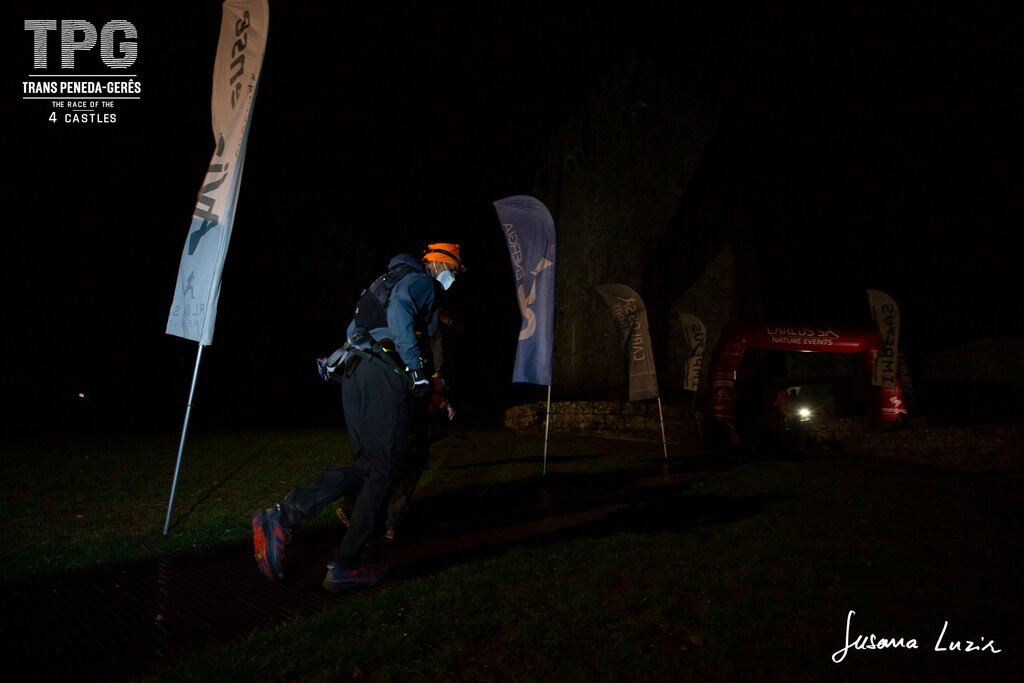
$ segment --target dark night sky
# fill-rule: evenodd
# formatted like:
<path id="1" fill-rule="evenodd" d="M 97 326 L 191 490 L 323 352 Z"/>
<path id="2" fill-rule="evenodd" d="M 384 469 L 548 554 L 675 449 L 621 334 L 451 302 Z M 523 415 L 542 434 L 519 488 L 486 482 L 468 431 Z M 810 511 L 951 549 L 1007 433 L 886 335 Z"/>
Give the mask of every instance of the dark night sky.
<path id="1" fill-rule="evenodd" d="M 514 300 L 492 301 L 511 271 L 490 202 L 512 194 L 529 194 L 538 152 L 562 114 L 576 107 L 608 66 L 635 47 L 684 66 L 722 100 L 715 183 L 742 207 L 760 243 L 780 256 L 772 297 L 801 286 L 812 305 L 828 270 L 845 274 L 844 287 L 888 290 L 912 316 L 906 330 L 919 338 L 1024 335 L 1019 293 L 1019 258 L 1011 239 L 1019 227 L 1022 91 L 1019 18 L 1009 3 L 949 12 L 936 9 L 868 10 L 845 5 L 828 10 L 735 12 L 685 4 L 673 14 L 632 3 L 596 9 L 592 3 L 441 8 L 435 2 L 379 6 L 271 2 L 270 33 L 213 343 L 203 354 L 196 418 L 214 425 L 219 414 L 336 416 L 336 395 L 313 374 L 313 359 L 336 346 L 358 290 L 397 251 L 437 239 L 463 242 L 470 265 L 462 292 L 481 329 L 515 329 Z M 7 210 L 7 377 L 23 412 L 34 416 L 87 390 L 97 405 L 133 404 L 181 423 L 197 345 L 163 333 L 183 242 L 213 143 L 209 111 L 210 79 L 220 20 L 220 2 L 142 8 L 129 2 L 13 3 L 5 5 L 6 124 Z M 138 26 L 142 101 L 122 103 L 116 125 L 56 125 L 46 122 L 48 103 L 21 100 L 20 82 L 31 72 L 31 35 L 21 27 L 28 18 L 130 19 Z M 469 364 L 473 373 L 505 389 L 511 361 L 502 345 Z"/>

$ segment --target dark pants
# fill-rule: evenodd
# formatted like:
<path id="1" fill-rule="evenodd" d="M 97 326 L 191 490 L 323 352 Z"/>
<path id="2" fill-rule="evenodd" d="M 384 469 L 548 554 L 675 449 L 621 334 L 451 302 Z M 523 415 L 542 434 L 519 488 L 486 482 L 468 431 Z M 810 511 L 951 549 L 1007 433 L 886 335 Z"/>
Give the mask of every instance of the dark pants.
<path id="1" fill-rule="evenodd" d="M 286 497 L 281 506 L 285 517 L 284 525 L 294 529 L 304 519 L 314 518 L 331 502 L 349 494 L 357 494 L 350 520 L 350 525 L 336 553 L 336 562 L 345 569 L 361 566 L 363 549 L 375 530 L 377 519 L 395 484 L 409 448 L 411 396 L 408 391 L 405 379 L 389 367 L 360 358 L 350 373 L 347 368 L 342 380 L 342 400 L 348 434 L 352 446 L 353 464 L 324 470 L 313 483 L 297 488 Z"/>
<path id="2" fill-rule="evenodd" d="M 409 450 L 400 469 L 400 477 L 390 498 L 387 514 L 387 526 L 391 529 L 395 528 L 398 520 L 408 507 L 415 489 L 428 463 L 430 454 L 431 436 L 430 420 L 425 402 L 414 400 L 411 412 L 411 427 L 409 439 Z"/>

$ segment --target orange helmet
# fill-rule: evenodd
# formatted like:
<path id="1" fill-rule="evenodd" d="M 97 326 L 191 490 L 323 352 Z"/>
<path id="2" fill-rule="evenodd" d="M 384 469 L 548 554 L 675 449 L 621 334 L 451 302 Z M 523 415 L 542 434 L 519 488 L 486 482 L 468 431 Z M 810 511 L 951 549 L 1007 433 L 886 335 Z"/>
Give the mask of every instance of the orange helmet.
<path id="1" fill-rule="evenodd" d="M 449 243 L 435 243 L 429 244 L 422 259 L 425 262 L 442 262 L 455 268 L 460 271 L 464 271 L 465 267 L 462 262 L 460 252 L 460 245 Z"/>

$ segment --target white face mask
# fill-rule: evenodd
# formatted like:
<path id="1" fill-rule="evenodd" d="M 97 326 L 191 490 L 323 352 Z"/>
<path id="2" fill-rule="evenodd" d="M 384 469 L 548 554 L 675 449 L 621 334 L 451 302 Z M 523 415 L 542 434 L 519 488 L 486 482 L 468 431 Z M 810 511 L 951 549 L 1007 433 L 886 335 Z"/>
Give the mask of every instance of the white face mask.
<path id="1" fill-rule="evenodd" d="M 454 275 L 450 271 L 446 269 L 438 274 L 436 279 L 441 285 L 444 290 L 448 290 L 453 283 L 454 283 L 455 279 Z"/>

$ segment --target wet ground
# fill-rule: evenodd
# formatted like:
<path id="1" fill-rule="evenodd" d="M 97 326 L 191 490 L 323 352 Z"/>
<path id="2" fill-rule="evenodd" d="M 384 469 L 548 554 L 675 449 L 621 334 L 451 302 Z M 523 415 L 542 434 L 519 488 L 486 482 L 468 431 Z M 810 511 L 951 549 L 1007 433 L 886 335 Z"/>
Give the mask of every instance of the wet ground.
<path id="1" fill-rule="evenodd" d="M 299 529 L 287 551 L 284 583 L 271 584 L 257 570 L 250 541 L 205 548 L 193 553 L 99 567 L 0 587 L 3 623 L 0 629 L 10 681 L 12 661 L 17 661 L 24 680 L 128 680 L 169 668 L 184 655 L 236 642 L 254 631 L 333 608 L 409 580 L 434 574 L 453 564 L 498 553 L 523 543 L 548 542 L 559 536 L 578 536 L 658 519 L 658 507 L 711 473 L 739 465 L 741 460 L 721 455 L 706 459 L 693 457 L 647 460 L 630 469 L 606 475 L 566 475 L 549 473 L 480 501 L 469 497 L 425 497 L 411 508 L 392 543 L 377 538 L 367 550 L 368 560 L 388 562 L 392 571 L 381 586 L 332 595 L 319 586 L 343 530 L 342 525 Z M 742 511 L 718 510 L 725 517 Z"/>

